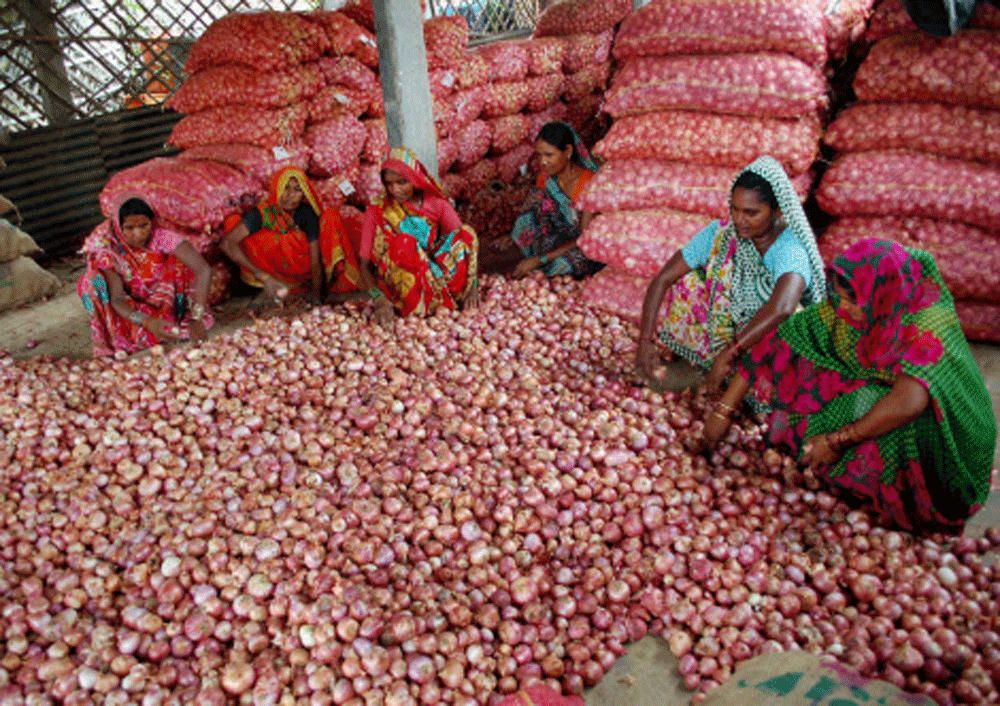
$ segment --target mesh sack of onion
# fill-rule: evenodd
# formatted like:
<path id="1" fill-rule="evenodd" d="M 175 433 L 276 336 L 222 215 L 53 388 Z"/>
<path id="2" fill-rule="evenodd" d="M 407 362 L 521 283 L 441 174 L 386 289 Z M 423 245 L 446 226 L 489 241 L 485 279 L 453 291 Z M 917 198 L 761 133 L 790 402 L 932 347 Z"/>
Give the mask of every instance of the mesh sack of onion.
<path id="1" fill-rule="evenodd" d="M 296 13 L 260 12 L 256 13 L 231 13 L 211 23 L 194 44 L 185 63 L 185 71 L 189 76 L 213 66 L 225 64 L 242 64 L 263 71 L 276 71 L 316 59 L 328 48 L 329 41 L 323 27 Z"/>
<path id="2" fill-rule="evenodd" d="M 363 123 L 353 116 L 347 115 L 310 126 L 305 132 L 303 140 L 312 150 L 310 158 L 310 173 L 319 176 L 331 176 L 342 171 L 359 158 L 368 136 L 368 131 Z"/>
<path id="3" fill-rule="evenodd" d="M 561 36 L 587 33 L 596 34 L 612 29 L 624 18 L 632 12 L 632 3 L 628 0 L 610 0 L 606 2 L 595 2 L 591 0 L 561 0 L 546 8 L 538 18 L 533 35 L 534 37 Z"/>
<path id="4" fill-rule="evenodd" d="M 273 174 L 285 166 L 294 166 L 304 171 L 308 168 L 310 148 L 301 143 L 293 143 L 273 150 L 246 144 L 223 144 L 198 146 L 186 149 L 176 156 L 180 159 L 207 160 L 217 162 L 234 167 L 261 185 L 267 185 Z"/>
<path id="5" fill-rule="evenodd" d="M 166 106 L 181 113 L 193 113 L 207 108 L 237 104 L 271 107 L 285 106 L 310 98 L 320 90 L 324 83 L 324 77 L 316 61 L 293 68 L 276 71 L 264 71 L 238 64 L 209 67 L 190 76 L 166 102 Z"/>
<path id="6" fill-rule="evenodd" d="M 654 276 L 674 253 L 682 247 L 700 230 L 707 225 L 708 219 L 703 215 L 668 209 L 643 209 L 631 211 L 619 211 L 597 214 L 583 232 L 577 242 L 587 257 L 606 264 L 615 270 L 648 280 Z"/>
<path id="7" fill-rule="evenodd" d="M 308 104 L 299 103 L 283 108 L 268 109 L 252 106 L 235 105 L 211 108 L 183 117 L 173 128 L 167 142 L 182 149 L 196 146 L 231 143 L 242 143 L 267 148 L 294 142 L 302 136 L 308 115 Z"/>

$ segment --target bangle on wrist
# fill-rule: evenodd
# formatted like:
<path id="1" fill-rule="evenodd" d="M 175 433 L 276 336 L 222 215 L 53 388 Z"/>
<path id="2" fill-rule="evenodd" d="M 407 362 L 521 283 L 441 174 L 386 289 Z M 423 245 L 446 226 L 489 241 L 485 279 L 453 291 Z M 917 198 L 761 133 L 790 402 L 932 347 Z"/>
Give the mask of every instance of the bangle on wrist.
<path id="1" fill-rule="evenodd" d="M 206 315 L 206 309 L 204 305 L 200 304 L 196 304 L 191 307 L 190 313 L 190 318 L 194 321 L 201 321 Z"/>
<path id="2" fill-rule="evenodd" d="M 133 323 L 137 325 L 144 326 L 148 319 L 147 315 L 137 309 L 133 309 L 128 315 L 127 318 Z"/>
<path id="3" fill-rule="evenodd" d="M 369 289 L 367 293 L 370 298 L 375 299 L 382 297 L 382 292 L 380 288 L 376 285 Z"/>
<path id="4" fill-rule="evenodd" d="M 724 416 L 728 417 L 735 413 L 735 409 L 731 406 L 721 401 L 717 403 L 714 411 L 722 416 L 723 416 L 719 409 L 724 410 L 726 414 Z"/>
<path id="5" fill-rule="evenodd" d="M 547 254 L 543 254 L 538 256 L 539 262 L 541 266 L 545 266 L 546 265 L 550 262 Z"/>

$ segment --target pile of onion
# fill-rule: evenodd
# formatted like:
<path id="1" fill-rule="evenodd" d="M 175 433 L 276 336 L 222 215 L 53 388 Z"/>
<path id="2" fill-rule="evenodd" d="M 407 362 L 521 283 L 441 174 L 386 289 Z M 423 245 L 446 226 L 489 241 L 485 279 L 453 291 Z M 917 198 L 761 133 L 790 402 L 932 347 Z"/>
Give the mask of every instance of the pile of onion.
<path id="1" fill-rule="evenodd" d="M 0 360 L 0 563 L 1 701 L 13 703 L 142 703 L 488 704 L 537 680 L 571 693 L 598 682 L 631 642 L 651 632 L 666 637 L 687 686 L 704 695 L 752 655 L 791 648 L 824 654 L 943 703 L 983 703 L 997 697 L 1000 663 L 997 623 L 1000 577 L 983 558 L 1000 533 L 948 542 L 886 530 L 810 482 L 784 484 L 793 461 L 765 448 L 758 425 L 735 425 L 711 462 L 690 452 L 685 442 L 698 434 L 706 402 L 696 395 L 659 396 L 629 381 L 635 331 L 631 325 L 580 304 L 576 283 L 492 279 L 480 310 L 401 320 L 386 332 L 355 310 L 319 308 L 292 319 L 271 318 L 193 349 L 158 350 L 127 360 Z"/>

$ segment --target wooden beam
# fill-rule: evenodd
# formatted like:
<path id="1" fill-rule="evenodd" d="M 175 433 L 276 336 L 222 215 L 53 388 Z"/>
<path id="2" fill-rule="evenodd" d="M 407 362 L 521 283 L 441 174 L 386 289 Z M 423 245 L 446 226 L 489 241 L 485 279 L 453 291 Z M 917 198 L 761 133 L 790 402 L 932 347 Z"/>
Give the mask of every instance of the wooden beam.
<path id="1" fill-rule="evenodd" d="M 75 112 L 69 79 L 59 43 L 28 42 L 35 57 L 35 68 L 43 94 L 44 110 L 51 124 L 64 124 L 73 118 Z M 15 7 L 35 33 L 42 35 L 56 35 L 55 18 L 51 0 L 14 0 Z"/>

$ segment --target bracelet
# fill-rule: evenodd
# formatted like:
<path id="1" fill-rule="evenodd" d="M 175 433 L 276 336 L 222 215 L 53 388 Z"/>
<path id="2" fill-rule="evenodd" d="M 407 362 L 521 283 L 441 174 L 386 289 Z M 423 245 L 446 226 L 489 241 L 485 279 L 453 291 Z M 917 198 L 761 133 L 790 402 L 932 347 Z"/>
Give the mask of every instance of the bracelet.
<path id="1" fill-rule="evenodd" d="M 203 304 L 196 304 L 191 307 L 190 313 L 190 318 L 195 321 L 201 321 L 206 315 L 206 310 Z"/>
<path id="2" fill-rule="evenodd" d="M 376 299 L 382 296 L 382 291 L 377 285 L 367 291 L 368 296 L 372 299 Z"/>
<path id="3" fill-rule="evenodd" d="M 728 421 L 730 418 L 730 416 L 721 412 L 717 409 L 713 409 L 710 413 L 710 416 L 714 415 L 724 420 Z"/>
<path id="4" fill-rule="evenodd" d="M 717 413 L 720 408 L 726 411 L 728 413 L 724 416 L 728 417 L 735 413 L 735 409 L 721 401 L 716 404 L 716 406 L 713 411 Z"/>
<path id="5" fill-rule="evenodd" d="M 545 265 L 549 264 L 549 260 L 547 254 L 543 254 L 538 256 L 539 262 L 541 266 L 545 266 Z"/>
<path id="6" fill-rule="evenodd" d="M 143 326 L 148 319 L 147 315 L 137 309 L 133 309 L 128 315 L 127 318 L 133 323 L 137 325 Z"/>

